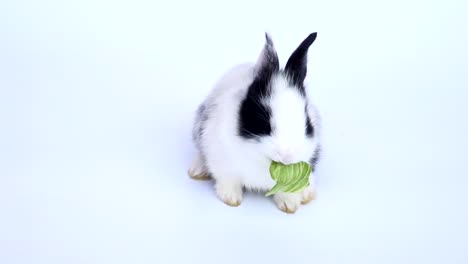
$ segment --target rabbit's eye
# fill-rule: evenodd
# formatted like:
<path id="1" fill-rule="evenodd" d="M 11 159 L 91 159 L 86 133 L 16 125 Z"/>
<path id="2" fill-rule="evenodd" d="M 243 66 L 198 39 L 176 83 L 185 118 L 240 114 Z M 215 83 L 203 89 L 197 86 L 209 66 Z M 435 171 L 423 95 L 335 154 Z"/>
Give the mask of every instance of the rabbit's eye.
<path id="1" fill-rule="evenodd" d="M 253 99 L 246 98 L 243 102 L 241 106 L 239 118 L 239 135 L 247 139 L 256 138 L 254 137 L 271 135 L 271 126 L 270 124 L 271 112 L 270 108 L 260 103 Z"/>

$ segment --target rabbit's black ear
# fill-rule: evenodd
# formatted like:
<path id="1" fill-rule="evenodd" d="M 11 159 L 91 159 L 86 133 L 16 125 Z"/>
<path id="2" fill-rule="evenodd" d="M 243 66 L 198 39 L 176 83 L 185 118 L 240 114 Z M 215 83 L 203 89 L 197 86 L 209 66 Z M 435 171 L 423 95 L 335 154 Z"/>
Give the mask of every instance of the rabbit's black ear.
<path id="1" fill-rule="evenodd" d="M 268 79 L 275 73 L 279 71 L 279 60 L 271 38 L 269 34 L 265 32 L 265 42 L 264 47 L 258 59 L 255 67 L 256 71 L 256 77 L 262 79 Z"/>
<path id="2" fill-rule="evenodd" d="M 285 67 L 285 72 L 294 84 L 300 86 L 302 85 L 305 79 L 307 72 L 307 56 L 308 50 L 317 37 L 317 33 L 316 32 L 309 35 L 298 47 L 292 54 L 288 60 Z"/>

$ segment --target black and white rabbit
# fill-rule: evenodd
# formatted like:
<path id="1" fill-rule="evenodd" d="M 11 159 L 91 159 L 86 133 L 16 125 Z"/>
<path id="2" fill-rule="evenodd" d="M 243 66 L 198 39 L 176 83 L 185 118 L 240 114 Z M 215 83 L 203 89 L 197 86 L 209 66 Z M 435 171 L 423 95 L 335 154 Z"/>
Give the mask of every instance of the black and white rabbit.
<path id="1" fill-rule="evenodd" d="M 277 54 L 271 37 L 266 33 L 264 47 L 256 63 L 241 64 L 228 71 L 218 82 L 197 111 L 193 131 L 193 139 L 198 151 L 189 171 L 189 175 L 195 179 L 214 178 L 217 196 L 225 203 L 232 206 L 239 206 L 243 197 L 243 189 L 259 191 L 269 191 L 275 184 L 268 172 L 272 160 L 286 164 L 290 164 L 302 161 L 315 165 L 320 155 L 320 118 L 318 110 L 311 101 L 304 83 L 307 71 L 307 54 L 309 48 L 316 38 L 317 33 L 310 34 L 291 55 L 284 68 L 280 68 Z M 313 172 L 310 177 L 310 186 L 300 193 L 280 193 L 273 196 L 274 201 L 280 209 L 288 213 L 294 213 L 300 205 L 311 201 L 316 196 Z"/>

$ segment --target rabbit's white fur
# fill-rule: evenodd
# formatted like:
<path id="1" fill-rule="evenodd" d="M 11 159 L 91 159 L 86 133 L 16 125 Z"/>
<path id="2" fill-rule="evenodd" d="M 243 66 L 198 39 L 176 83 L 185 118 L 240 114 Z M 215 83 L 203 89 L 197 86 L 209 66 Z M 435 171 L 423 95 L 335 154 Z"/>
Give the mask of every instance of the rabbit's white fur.
<path id="1" fill-rule="evenodd" d="M 271 123 L 275 130 L 274 135 L 265 137 L 259 142 L 242 138 L 238 134 L 238 122 L 240 105 L 247 93 L 249 86 L 254 79 L 257 69 L 264 59 L 261 55 L 256 64 L 250 63 L 241 64 L 228 71 L 218 82 L 200 107 L 194 125 L 194 137 L 199 153 L 195 159 L 189 171 L 190 175 L 196 178 L 205 175 L 210 175 L 215 181 L 216 192 L 220 199 L 229 205 L 238 206 L 242 200 L 243 188 L 259 191 L 266 191 L 272 188 L 275 184 L 269 173 L 269 168 L 272 160 L 281 160 L 285 163 L 293 163 L 301 161 L 309 161 L 319 149 L 320 127 L 320 118 L 317 109 L 308 97 L 304 98 L 297 90 L 293 88 L 285 75 L 279 74 L 274 76 L 271 83 L 272 93 L 267 103 L 270 107 L 272 112 Z M 280 209 L 287 212 L 294 212 L 300 204 L 310 201 L 314 196 L 314 178 L 311 173 L 309 187 L 301 193 L 295 194 L 283 193 L 274 195 L 274 200 Z M 306 107 L 314 129 L 314 136 L 308 139 L 304 134 L 306 117 L 305 112 Z"/>

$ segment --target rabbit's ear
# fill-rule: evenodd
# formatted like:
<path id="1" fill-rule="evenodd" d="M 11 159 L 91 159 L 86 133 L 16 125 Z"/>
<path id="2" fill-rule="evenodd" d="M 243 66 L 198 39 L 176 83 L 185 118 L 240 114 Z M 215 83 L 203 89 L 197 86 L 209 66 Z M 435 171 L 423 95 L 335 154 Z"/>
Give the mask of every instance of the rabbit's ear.
<path id="1" fill-rule="evenodd" d="M 317 33 L 316 32 L 309 35 L 298 47 L 292 54 L 288 60 L 285 67 L 285 72 L 294 84 L 300 86 L 302 85 L 305 79 L 307 72 L 307 56 L 308 50 L 317 37 Z"/>
<path id="2" fill-rule="evenodd" d="M 279 71 L 279 62 L 278 57 L 271 38 L 269 34 L 265 32 L 265 42 L 264 47 L 256 63 L 255 70 L 256 68 L 256 77 L 262 79 L 268 79 L 275 73 Z"/>

